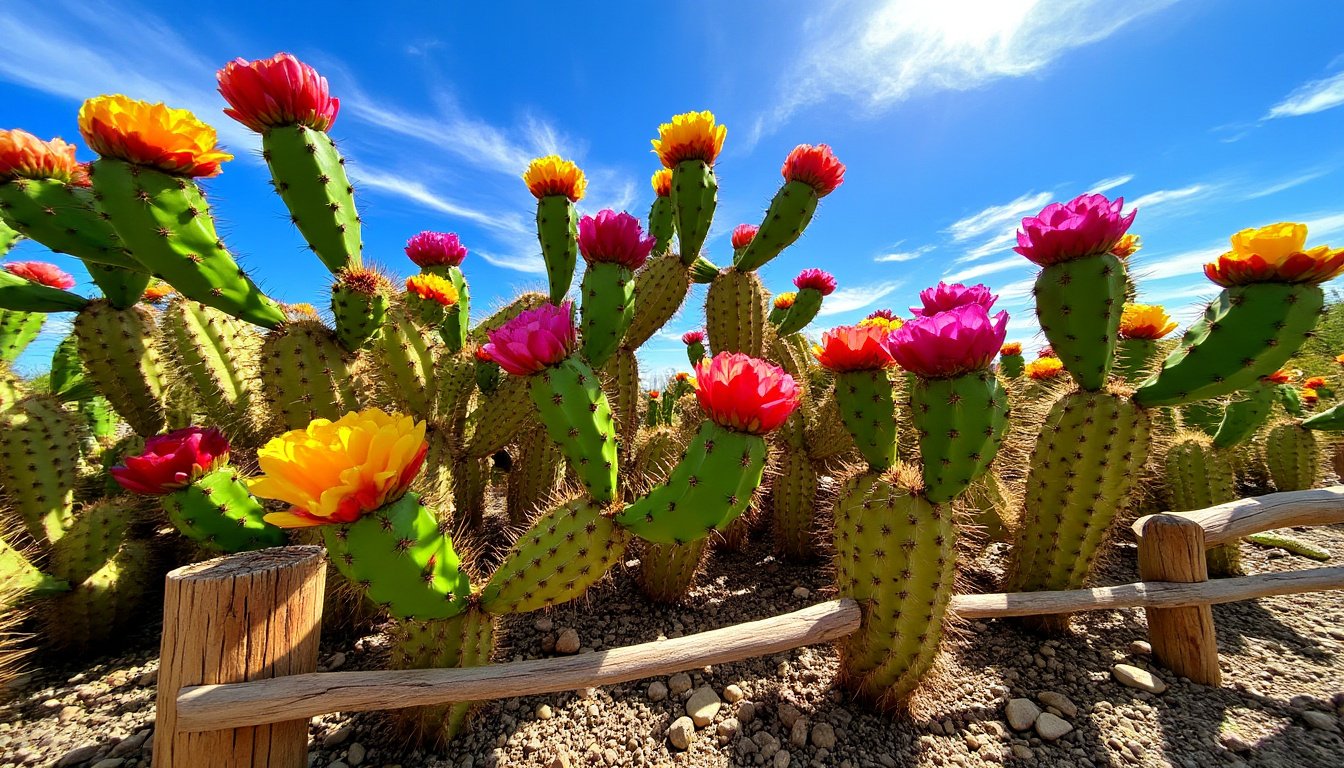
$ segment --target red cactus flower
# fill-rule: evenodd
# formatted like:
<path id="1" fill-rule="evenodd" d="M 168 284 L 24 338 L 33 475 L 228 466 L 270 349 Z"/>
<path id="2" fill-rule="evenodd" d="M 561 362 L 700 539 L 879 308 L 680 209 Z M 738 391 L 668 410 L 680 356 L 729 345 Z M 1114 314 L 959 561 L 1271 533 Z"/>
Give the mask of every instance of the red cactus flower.
<path id="1" fill-rule="evenodd" d="M 875 319 L 879 318 L 885 320 L 895 320 L 896 318 L 895 313 L 889 309 L 879 309 L 870 313 L 865 319 Z"/>
<path id="2" fill-rule="evenodd" d="M 567 301 L 558 306 L 548 303 L 522 313 L 502 326 L 489 332 L 489 341 L 483 348 L 493 362 L 512 375 L 525 376 L 538 372 L 567 358 L 577 345 L 577 335 L 572 316 L 572 303 Z"/>
<path id="3" fill-rule="evenodd" d="M 657 399 L 661 396 L 659 390 L 649 390 L 648 395 L 649 399 Z"/>
<path id="4" fill-rule="evenodd" d="M 1287 383 L 1293 379 L 1293 373 L 1285 369 L 1280 369 L 1262 378 L 1263 381 L 1271 382 L 1277 384 L 1282 384 Z"/>
<path id="5" fill-rule="evenodd" d="M 782 174 L 787 181 L 800 181 L 812 187 L 818 197 L 823 197 L 831 193 L 843 183 L 846 168 L 835 156 L 830 147 L 825 144 L 814 145 L 802 144 L 791 151 L 782 167 Z"/>
<path id="6" fill-rule="evenodd" d="M 327 79 L 289 53 L 276 53 L 272 58 L 249 61 L 239 58 L 227 64 L 217 73 L 218 91 L 230 105 L 223 112 L 254 131 L 262 133 L 272 127 L 292 125 L 303 125 L 319 131 L 328 131 L 339 112 L 339 99 L 330 96 Z"/>
<path id="7" fill-rule="evenodd" d="M 703 343 L 705 339 L 705 333 L 699 329 L 685 332 L 682 336 L 682 342 L 688 345 L 698 343 Z"/>
<path id="8" fill-rule="evenodd" d="M 810 289 L 818 291 L 823 296 L 828 296 L 836 290 L 837 282 L 834 276 L 820 269 L 810 268 L 802 271 L 793 281 L 795 286 L 800 290 Z"/>
<path id="9" fill-rule="evenodd" d="M 654 237 L 645 237 L 643 230 L 636 218 L 627 213 L 605 209 L 592 216 L 583 216 L 578 225 L 578 243 L 580 251 L 587 263 L 617 263 L 633 271 L 639 269 L 646 261 L 655 243 Z"/>
<path id="10" fill-rule="evenodd" d="M 732 230 L 731 239 L 731 244 L 734 250 L 745 248 L 749 245 L 759 230 L 759 226 L 748 224 L 740 224 Z"/>
<path id="11" fill-rule="evenodd" d="M 793 378 L 780 367 L 744 354 L 723 352 L 710 359 L 701 360 L 695 367 L 696 396 L 700 406 L 717 425 L 752 434 L 765 434 L 782 425 L 800 404 L 801 394 Z"/>
<path id="12" fill-rule="evenodd" d="M 1325 377 L 1319 376 L 1314 376 L 1306 379 L 1303 384 L 1303 387 L 1309 389 L 1318 390 L 1326 387 L 1327 383 Z"/>
<path id="13" fill-rule="evenodd" d="M 0 130 L 0 182 L 11 178 L 54 179 L 71 183 L 79 174 L 79 165 L 75 159 L 75 147 L 58 138 L 43 141 L 22 129 Z"/>
<path id="14" fill-rule="evenodd" d="M 404 250 L 406 254 L 417 266 L 424 268 L 435 266 L 460 266 L 468 254 L 467 248 L 463 246 L 458 235 L 450 232 L 446 233 L 425 231 L 411 237 L 407 242 Z"/>
<path id="15" fill-rule="evenodd" d="M 4 269 L 12 274 L 38 284 L 63 290 L 69 290 L 77 284 L 72 276 L 50 263 L 34 261 L 22 261 L 5 264 Z"/>
<path id="16" fill-rule="evenodd" d="M 193 426 L 150 438 L 146 441 L 144 451 L 138 456 L 125 455 L 122 465 L 112 467 L 109 471 L 113 478 L 126 490 L 145 495 L 164 495 L 183 488 L 206 474 L 228 464 L 230 446 L 227 438 L 218 429 Z"/>
<path id="17" fill-rule="evenodd" d="M 875 325 L 859 326 L 842 326 L 823 332 L 821 342 L 813 351 L 820 365 L 834 372 L 841 372 L 875 370 L 892 366 L 895 362 L 884 342 L 890 332 L 886 327 Z"/>

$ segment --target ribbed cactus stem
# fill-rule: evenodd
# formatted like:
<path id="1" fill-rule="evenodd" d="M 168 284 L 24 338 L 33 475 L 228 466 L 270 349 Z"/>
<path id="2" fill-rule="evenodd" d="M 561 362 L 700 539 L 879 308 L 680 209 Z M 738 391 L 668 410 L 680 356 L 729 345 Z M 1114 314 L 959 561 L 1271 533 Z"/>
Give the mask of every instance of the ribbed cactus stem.
<path id="1" fill-rule="evenodd" d="M 119 310 L 104 300 L 96 300 L 76 316 L 74 327 L 80 356 L 88 376 L 98 390 L 137 433 L 147 436 L 159 433 L 165 426 L 165 397 L 166 385 L 159 346 L 155 341 L 156 327 L 155 313 L 143 304 Z"/>
<path id="2" fill-rule="evenodd" d="M 199 394 L 199 402 L 204 413 L 234 441 L 246 445 L 256 444 L 262 435 L 265 417 L 261 393 L 262 384 L 257 359 L 262 340 L 252 327 L 220 311 L 176 296 L 163 311 L 160 323 L 160 349 L 171 375 Z"/>
<path id="3" fill-rule="evenodd" d="M 340 344 L 332 330 L 315 319 L 288 322 L 267 334 L 260 350 L 260 365 L 264 396 L 273 421 L 281 429 L 301 429 L 317 418 L 336 420 L 349 411 L 358 409 L 361 389 L 355 379 L 356 358 Z"/>
<path id="4" fill-rule="evenodd" d="M 291 219 L 315 254 L 332 273 L 361 266 L 361 222 L 355 207 L 352 187 L 345 170 L 345 162 L 335 144 L 325 132 L 298 124 L 268 128 L 262 135 L 262 154 L 271 172 L 273 186 L 289 210 Z"/>
<path id="5" fill-rule="evenodd" d="M 731 269 L 721 273 L 710 285 L 706 297 L 706 326 L 710 349 L 716 354 L 724 352 L 740 352 L 759 358 L 763 357 L 773 331 L 767 320 L 768 295 L 757 273 Z"/>
<path id="6" fill-rule="evenodd" d="M 816 513 L 818 509 L 819 475 L 806 451 L 799 447 L 790 446 L 776 451 L 775 470 L 770 486 L 775 549 L 791 560 L 807 560 L 816 556 L 818 550 Z"/>
<path id="7" fill-rule="evenodd" d="M 755 271 L 777 256 L 800 237 L 812 219 L 820 198 L 812 186 L 802 181 L 786 181 L 776 193 L 758 230 L 748 246 L 735 255 L 734 268 L 743 271 Z"/>
<path id="8" fill-rule="evenodd" d="M 536 217 L 538 236 L 548 278 L 550 302 L 557 305 L 563 302 L 573 280 L 578 255 L 577 234 L 577 213 L 574 203 L 566 196 L 562 194 L 538 198 Z"/>
<path id="9" fill-rule="evenodd" d="M 660 252 L 655 249 L 655 253 L 636 274 L 634 280 L 634 305 L 632 319 L 624 335 L 623 345 L 632 349 L 640 346 L 666 325 L 681 307 L 689 291 L 691 283 L 689 271 L 675 252 Z"/>
<path id="10" fill-rule="evenodd" d="M 1137 384 L 1147 378 L 1158 355 L 1158 341 L 1154 339 L 1137 339 L 1121 338 L 1117 345 L 1113 373 L 1131 384 Z"/>
<path id="11" fill-rule="evenodd" d="M 616 425 L 605 394 L 596 375 L 590 367 L 576 356 L 571 357 L 530 377 L 529 392 L 541 421 L 554 441 L 560 448 L 588 494 L 596 501 L 605 503 L 615 499 L 617 467 Z"/>
<path id="12" fill-rule="evenodd" d="M 345 349 L 353 352 L 363 347 L 379 333 L 387 318 L 390 286 L 386 278 L 371 270 L 360 268 L 339 270 L 331 289 L 331 307 L 337 339 Z"/>
<path id="13" fill-rule="evenodd" d="M 1009 409 L 1006 392 L 993 372 L 981 371 L 951 378 L 933 379 L 915 377 L 910 393 L 911 416 L 918 436 L 926 497 L 936 503 L 950 502 L 988 471 L 1001 446 L 1008 423 Z"/>
<path id="14" fill-rule="evenodd" d="M 1270 429 L 1265 438 L 1265 456 L 1271 480 L 1278 491 L 1297 491 L 1315 488 L 1319 483 L 1323 458 L 1314 431 L 1304 428 L 1296 422 L 1284 422 Z"/>
<path id="15" fill-rule="evenodd" d="M 1215 447 L 1206 435 L 1190 433 L 1179 437 L 1169 447 L 1163 462 L 1163 483 L 1168 492 L 1171 511 L 1179 512 L 1204 509 L 1236 499 L 1235 473 L 1230 457 Z M 1207 552 L 1208 575 L 1216 578 L 1242 575 L 1238 545 L 1236 541 L 1210 548 Z"/>
<path id="16" fill-rule="evenodd" d="M 686 597 L 695 580 L 696 575 L 704 559 L 709 539 L 705 538 L 686 544 L 660 544 L 645 542 L 640 547 L 640 565 L 637 575 L 637 582 L 642 593 L 652 602 L 669 604 L 679 602 Z"/>
<path id="17" fill-rule="evenodd" d="M 126 636 L 126 629 L 132 622 L 141 621 L 152 578 L 153 559 L 146 543 L 132 538 L 128 534 L 136 507 L 125 497 L 117 497 L 86 505 L 61 539 L 51 546 L 46 567 L 51 576 L 70 584 L 70 590 L 43 605 L 43 639 L 50 648 L 76 653 L 86 653 L 96 649 L 102 653 Z"/>
<path id="18" fill-rule="evenodd" d="M 1034 292 L 1041 329 L 1067 370 L 1084 390 L 1097 391 L 1105 385 L 1113 364 L 1125 292 L 1125 264 L 1111 253 L 1102 253 L 1050 265 L 1042 270 L 1035 281 Z"/>
<path id="19" fill-rule="evenodd" d="M 47 396 L 31 395 L 0 414 L 0 483 L 29 535 L 36 541 L 49 544 L 61 538 L 70 519 L 80 460 L 79 427 L 73 416 L 55 400 Z"/>
<path id="20" fill-rule="evenodd" d="M 563 476 L 564 462 L 562 453 L 544 428 L 538 427 L 529 430 L 520 436 L 511 454 L 512 462 L 508 475 L 508 483 L 506 493 L 506 508 L 511 524 L 522 526 L 528 524 L 537 510 L 549 507 L 558 486 Z"/>
<path id="21" fill-rule="evenodd" d="M 390 307 L 383 330 L 373 342 L 372 358 L 379 381 L 383 384 L 382 398 L 395 410 L 413 415 L 418 419 L 428 420 L 433 417 L 438 388 L 435 364 L 435 348 L 439 340 L 415 321 L 409 308 L 403 305 Z"/>
<path id="22" fill-rule="evenodd" d="M 681 252 L 680 257 L 683 264 L 689 266 L 698 258 L 711 226 L 717 203 L 718 184 L 712 167 L 702 159 L 687 159 L 673 167 L 671 192 L 669 196 L 674 214 Z"/>
<path id="23" fill-rule="evenodd" d="M 616 351 L 631 324 L 634 314 L 634 276 L 630 269 L 617 263 L 601 262 L 588 265 L 581 282 L 581 332 L 583 357 L 594 367 L 602 367 Z"/>
<path id="24" fill-rule="evenodd" d="M 494 647 L 494 619 L 473 605 L 458 615 L 442 619 L 401 621 L 392 632 L 393 641 L 389 664 L 394 669 L 468 668 L 489 664 Z M 472 702 L 457 702 L 450 704 L 396 710 L 396 725 L 410 742 L 439 750 L 464 731 L 473 706 Z"/>

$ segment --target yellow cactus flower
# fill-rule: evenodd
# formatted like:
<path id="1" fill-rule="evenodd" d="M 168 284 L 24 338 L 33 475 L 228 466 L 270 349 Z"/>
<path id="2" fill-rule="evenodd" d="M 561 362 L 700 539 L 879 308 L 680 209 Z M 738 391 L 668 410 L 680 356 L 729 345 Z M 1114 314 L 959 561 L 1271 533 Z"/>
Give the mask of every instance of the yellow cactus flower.
<path id="1" fill-rule="evenodd" d="M 1120 337 L 1126 339 L 1135 339 L 1154 340 L 1162 338 L 1176 328 L 1179 324 L 1168 316 L 1163 307 L 1157 305 L 1127 304 L 1123 306 L 1119 332 Z"/>
<path id="2" fill-rule="evenodd" d="M 1110 249 L 1110 253 L 1122 259 L 1126 259 L 1141 249 L 1142 245 L 1140 236 L 1132 233 L 1127 233 Z"/>
<path id="3" fill-rule="evenodd" d="M 785 310 L 791 308 L 796 301 L 796 292 L 785 292 L 775 296 L 773 304 L 774 308 L 780 310 Z"/>
<path id="4" fill-rule="evenodd" d="M 867 318 L 858 323 L 856 327 L 877 327 L 889 333 L 898 329 L 904 325 L 904 321 L 897 317 L 887 318 L 879 315 Z"/>
<path id="5" fill-rule="evenodd" d="M 1062 362 L 1059 358 L 1051 357 L 1043 357 L 1025 363 L 1024 372 L 1030 379 L 1040 380 L 1051 379 L 1059 376 L 1065 371 Z"/>
<path id="6" fill-rule="evenodd" d="M 549 155 L 535 159 L 529 164 L 522 177 L 531 193 L 538 199 L 549 196 L 564 195 L 572 202 L 577 202 L 585 196 L 587 180 L 583 172 L 574 162 L 563 159 L 556 155 Z"/>
<path id="7" fill-rule="evenodd" d="M 290 511 L 266 514 L 265 521 L 283 528 L 350 523 L 402 497 L 420 469 L 427 452 L 426 423 L 405 415 L 389 415 L 375 407 L 359 412 L 350 412 L 337 421 L 317 418 L 304 429 L 291 431 L 269 441 L 256 455 L 263 475 L 250 481 L 250 490 L 258 496 L 283 501 L 291 505 Z"/>
<path id="8" fill-rule="evenodd" d="M 652 175 L 651 183 L 657 197 L 666 197 L 670 195 L 672 179 L 672 173 L 670 169 L 666 168 L 661 168 Z"/>
<path id="9" fill-rule="evenodd" d="M 412 275 L 406 281 L 406 290 L 422 299 L 436 302 L 443 306 L 450 306 L 457 303 L 459 295 L 454 285 L 447 279 L 431 273 Z"/>
<path id="10" fill-rule="evenodd" d="M 682 162 L 688 160 L 701 160 L 712 166 L 720 153 L 726 136 L 726 126 L 717 123 L 713 113 L 707 110 L 699 112 L 690 112 L 673 116 L 672 122 L 659 125 L 659 138 L 652 140 L 653 149 L 666 169 L 672 169 Z"/>
<path id="11" fill-rule="evenodd" d="M 100 156 L 151 167 L 173 175 L 193 177 L 212 177 L 220 174 L 222 162 L 233 159 L 232 155 L 218 149 L 216 131 L 187 110 L 170 108 L 161 103 L 153 104 L 118 94 L 99 96 L 85 101 L 78 114 L 79 129 L 87 144 Z"/>
<path id="12" fill-rule="evenodd" d="M 1221 255 L 1216 262 L 1205 264 L 1205 274 L 1210 280 L 1224 287 L 1263 282 L 1320 284 L 1344 273 L 1344 248 L 1334 249 L 1324 245 L 1306 250 L 1307 225 L 1298 223 L 1280 222 L 1263 227 L 1242 230 L 1231 237 L 1231 250 Z"/>

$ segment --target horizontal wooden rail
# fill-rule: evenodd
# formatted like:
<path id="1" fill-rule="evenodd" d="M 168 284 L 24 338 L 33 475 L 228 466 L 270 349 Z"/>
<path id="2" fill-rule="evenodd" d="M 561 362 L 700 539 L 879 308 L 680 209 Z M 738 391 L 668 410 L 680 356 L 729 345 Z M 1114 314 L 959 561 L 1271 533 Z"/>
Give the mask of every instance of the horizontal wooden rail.
<path id="1" fill-rule="evenodd" d="M 1223 603 L 1277 595 L 1344 589 L 1344 566 L 1338 566 L 1224 579 L 1193 583 L 1147 582 L 1080 590 L 971 595 L 955 595 L 949 609 L 960 618 L 995 618 L 1066 613 L 1095 610 L 1139 607 L 1150 608 L 1166 608 Z"/>
<path id="2" fill-rule="evenodd" d="M 1168 513 L 1196 521 L 1204 530 L 1205 546 L 1210 547 L 1235 541 L 1248 535 L 1284 527 L 1326 525 L 1344 523 L 1344 485 L 1329 488 L 1277 493 L 1229 502 L 1210 508 L 1190 512 Z M 1139 537 L 1148 517 L 1142 517 L 1133 524 L 1132 529 Z"/>
<path id="3" fill-rule="evenodd" d="M 853 600 L 845 599 L 819 604 L 788 614 L 678 638 L 568 657 L 539 659 L 469 668 L 308 673 L 261 681 L 182 688 L 178 696 L 176 729 L 180 732 L 213 731 L 312 717 L 326 713 L 391 709 L 459 701 L 475 701 L 533 695 L 612 684 L 750 658 L 832 641 L 855 632 L 860 624 L 860 609 Z"/>

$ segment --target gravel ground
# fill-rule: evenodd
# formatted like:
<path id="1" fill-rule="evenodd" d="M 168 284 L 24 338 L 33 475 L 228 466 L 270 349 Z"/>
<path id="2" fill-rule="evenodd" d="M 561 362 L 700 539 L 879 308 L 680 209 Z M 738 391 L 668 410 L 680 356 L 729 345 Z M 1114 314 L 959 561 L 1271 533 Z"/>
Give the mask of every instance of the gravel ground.
<path id="1" fill-rule="evenodd" d="M 1225 682 L 1218 690 L 1175 678 L 1149 661 L 1141 610 L 1094 612 L 1078 619 L 1073 637 L 1043 641 L 1006 620 L 960 626 L 946 645 L 939 674 L 912 720 L 870 713 L 831 686 L 838 665 L 830 647 L 818 647 L 607 688 L 500 701 L 479 708 L 473 730 L 440 755 L 405 750 L 391 735 L 388 718 L 378 713 L 327 716 L 313 721 L 309 766 L 656 766 L 1002 766 L 1344 766 L 1344 593 L 1278 597 L 1215 607 Z M 677 636 L 794 610 L 828 597 L 828 577 L 824 566 L 781 564 L 761 542 L 743 553 L 716 553 L 684 605 L 652 608 L 639 594 L 629 571 L 620 570 L 581 604 L 505 621 L 502 660 L 548 656 L 565 630 L 576 631 L 584 652 Z M 0 766 L 149 766 L 158 628 L 147 624 L 120 658 L 34 668 L 0 711 Z M 379 668 L 387 652 L 381 634 L 323 643 L 323 669 Z M 1244 563 L 1252 573 L 1313 567 L 1307 559 L 1243 544 Z M 1099 583 L 1135 581 L 1133 544 L 1119 543 Z M 1112 670 L 1117 663 L 1153 671 L 1166 691 L 1153 693 L 1119 684 Z M 968 584 L 987 590 L 1000 566 L 1001 549 L 993 548 L 965 569 Z M 1301 530 L 1293 535 L 1344 556 L 1344 528 Z M 712 719 L 701 728 L 677 721 L 704 701 Z"/>

